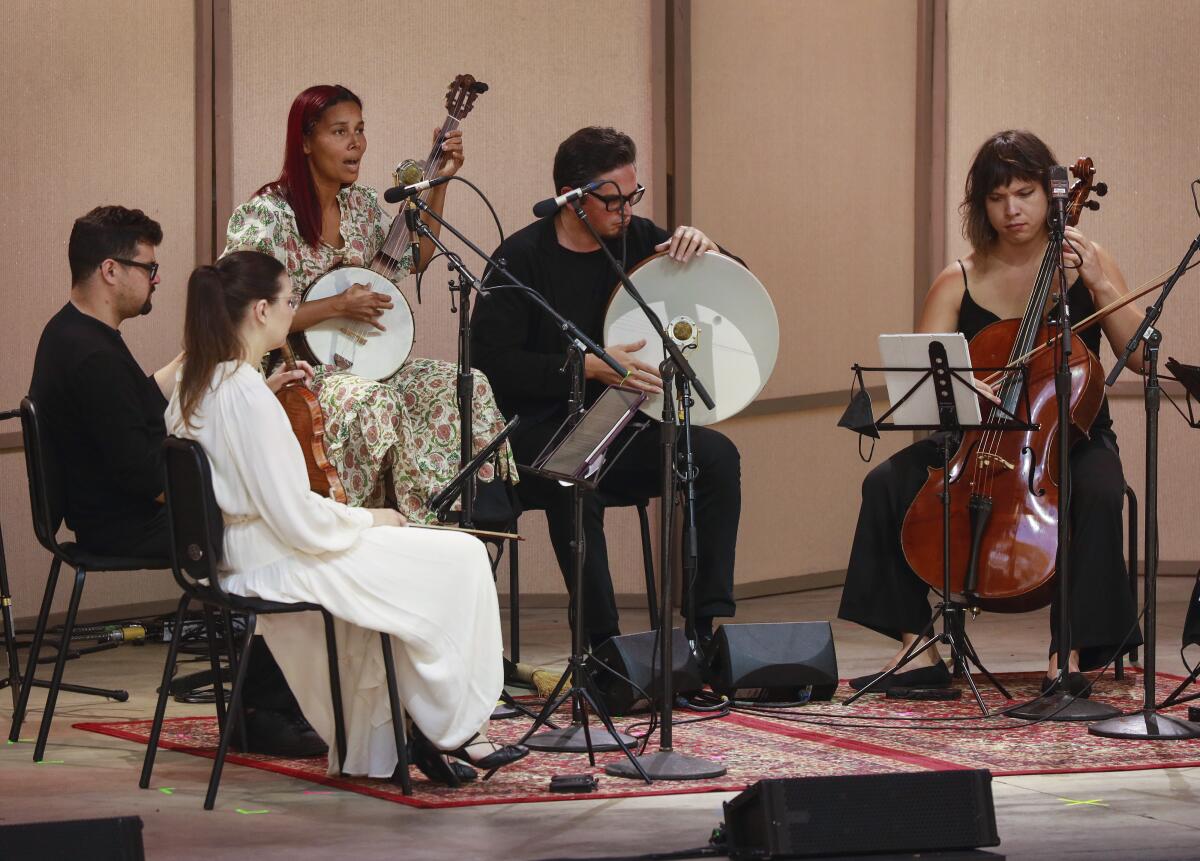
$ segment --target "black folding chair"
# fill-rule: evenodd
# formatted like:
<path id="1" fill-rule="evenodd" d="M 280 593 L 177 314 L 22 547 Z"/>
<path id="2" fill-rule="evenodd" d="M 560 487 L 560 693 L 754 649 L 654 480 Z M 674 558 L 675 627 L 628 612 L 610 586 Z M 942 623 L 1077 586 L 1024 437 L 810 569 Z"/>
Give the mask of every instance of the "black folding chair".
<path id="1" fill-rule="evenodd" d="M 9 736 L 11 742 L 18 742 L 31 690 L 35 686 L 49 688 L 33 756 L 34 762 L 42 760 L 58 696 L 60 690 L 124 701 L 129 698 L 125 690 L 110 690 L 63 683 L 62 679 L 65 663 L 71 651 L 71 640 L 87 572 L 125 572 L 166 569 L 170 565 L 167 559 L 104 556 L 84 551 L 73 542 L 58 542 L 57 535 L 64 518 L 64 488 L 58 463 L 34 402 L 25 397 L 20 409 L 33 527 L 39 542 L 53 557 L 42 604 L 40 609 Z M 76 574 L 51 680 L 47 682 L 35 677 L 60 570 L 64 563 L 75 570 Z M 95 647 L 78 652 L 94 651 Z"/>
<path id="2" fill-rule="evenodd" d="M 201 446 L 197 442 L 168 436 L 165 445 L 166 499 L 171 536 L 171 569 L 183 592 L 175 618 L 175 623 L 139 785 L 148 789 L 177 656 L 184 615 L 192 599 L 201 603 L 204 608 L 216 702 L 220 739 L 203 808 L 213 809 L 226 754 L 239 721 L 248 658 L 259 615 L 304 612 L 320 612 L 324 622 L 339 768 L 344 768 L 346 748 L 345 727 L 333 619 L 326 609 L 314 603 L 283 603 L 235 595 L 222 589 L 218 574 L 223 548 L 224 522 L 213 493 L 210 466 Z M 403 793 L 411 795 L 404 720 L 395 680 L 394 659 L 388 634 L 380 633 Z M 226 710 L 213 617 L 214 612 L 223 615 L 234 686 Z M 239 656 L 232 647 L 231 620 L 233 612 L 246 614 L 246 626 Z"/>

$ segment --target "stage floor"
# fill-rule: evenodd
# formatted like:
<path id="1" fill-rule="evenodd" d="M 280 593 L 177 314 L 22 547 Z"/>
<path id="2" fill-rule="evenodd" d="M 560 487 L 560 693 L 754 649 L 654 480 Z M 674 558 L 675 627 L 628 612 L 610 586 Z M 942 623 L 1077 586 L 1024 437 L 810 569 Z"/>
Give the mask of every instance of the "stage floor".
<path id="1" fill-rule="evenodd" d="M 124 647 L 68 664 L 67 680 L 127 688 L 132 696 L 126 704 L 62 694 L 45 764 L 33 765 L 27 744 L 0 747 L 0 823 L 140 814 L 145 823 L 146 856 L 150 859 L 207 859 L 249 851 L 256 859 L 339 858 L 581 858 L 669 851 L 702 846 L 722 818 L 721 803 L 734 794 L 720 793 L 419 810 L 348 792 L 315 792 L 311 783 L 265 771 L 229 765 L 225 772 L 216 810 L 208 814 L 200 808 L 210 763 L 196 757 L 165 751 L 158 756 L 153 784 L 171 788 L 171 794 L 137 789 L 143 746 L 74 729 L 72 723 L 149 717 L 165 651 L 161 646 Z M 1001 846 L 992 850 L 1009 858 L 1200 859 L 1200 768 L 995 778 L 993 788 Z M 970 624 L 974 642 L 990 668 L 999 671 L 1033 670 L 1044 666 L 1047 612 L 1015 616 L 984 616 Z M 836 612 L 838 588 L 742 601 L 737 621 L 831 619 Z M 523 614 L 523 661 L 554 667 L 564 659 L 568 637 L 562 611 L 538 609 Z M 1178 640 L 1192 579 L 1173 577 L 1160 580 L 1159 669 L 1182 674 Z M 893 647 L 878 635 L 834 621 L 840 674 L 846 677 L 874 670 Z M 34 737 L 44 691 L 36 690 L 23 737 Z M 209 715 L 212 707 L 170 703 L 170 716 Z M 1180 747 L 1180 759 L 1200 758 L 1200 740 L 1168 743 Z M 7 731 L 12 703 L 5 690 L 0 693 L 0 725 Z M 627 631 L 644 623 L 643 612 L 623 610 Z"/>

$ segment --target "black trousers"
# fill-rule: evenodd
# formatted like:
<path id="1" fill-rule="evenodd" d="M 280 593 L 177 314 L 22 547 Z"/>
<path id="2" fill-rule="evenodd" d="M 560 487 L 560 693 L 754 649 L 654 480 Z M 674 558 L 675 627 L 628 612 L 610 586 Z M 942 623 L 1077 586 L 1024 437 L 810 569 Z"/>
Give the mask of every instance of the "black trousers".
<path id="1" fill-rule="evenodd" d="M 1108 662 L 1123 642 L 1133 646 L 1142 642 L 1135 623 L 1137 612 L 1124 561 L 1122 516 L 1125 484 L 1114 435 L 1101 429 L 1071 449 L 1070 554 L 1071 647 L 1080 650 L 1081 669 L 1094 669 Z M 930 622 L 929 586 L 908 566 L 901 545 L 901 528 L 906 511 L 927 478 L 929 468 L 942 465 L 939 438 L 931 437 L 907 447 L 871 470 L 862 483 L 862 501 L 838 617 L 857 623 L 899 640 L 902 633 L 920 633 Z M 1056 652 L 1058 611 L 1056 590 L 1051 615 L 1051 653 Z"/>
<path id="2" fill-rule="evenodd" d="M 299 706 L 263 637 L 256 635 L 253 639 L 248 659 L 247 675 L 243 691 L 243 703 L 246 708 L 300 713 Z M 80 544 L 97 553 L 125 556 L 169 558 L 170 554 L 170 541 L 166 510 L 164 505 L 148 522 L 137 525 L 137 529 L 115 529 L 102 534 L 79 537 Z"/>
<path id="3" fill-rule="evenodd" d="M 733 582 L 736 543 L 741 504 L 739 451 L 724 434 L 704 427 L 692 428 L 693 458 L 697 469 L 695 513 L 698 537 L 698 566 L 692 596 L 697 620 L 734 615 Z M 609 568 L 604 526 L 604 510 L 594 494 L 585 494 L 583 521 L 585 549 L 583 580 L 583 617 L 585 633 L 593 642 L 618 633 L 618 615 Z M 631 497 L 658 497 L 661 492 L 660 423 L 653 421 L 638 434 L 626 429 L 608 451 L 615 453 L 629 439 L 629 445 L 615 461 L 600 483 L 600 490 Z M 545 508 L 555 555 L 568 590 L 572 588 L 573 490 L 548 479 L 523 473 L 517 491 L 525 508 Z M 558 426 L 556 422 L 546 422 L 523 431 L 512 443 L 519 464 L 530 464 L 550 440 Z"/>

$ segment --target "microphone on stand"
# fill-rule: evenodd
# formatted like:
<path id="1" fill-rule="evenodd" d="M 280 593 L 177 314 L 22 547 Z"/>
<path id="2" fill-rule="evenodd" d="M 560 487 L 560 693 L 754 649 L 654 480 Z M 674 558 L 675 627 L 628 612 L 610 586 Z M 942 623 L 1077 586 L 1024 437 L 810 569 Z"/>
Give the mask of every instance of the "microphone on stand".
<path id="1" fill-rule="evenodd" d="M 409 198 L 426 190 L 448 182 L 452 178 L 443 176 L 422 181 L 409 185 L 398 185 L 385 191 L 384 196 L 385 201 L 389 203 L 396 203 Z"/>
<path id="2" fill-rule="evenodd" d="M 533 206 L 532 211 L 534 216 L 540 218 L 552 215 L 565 205 L 583 197 L 600 186 L 601 182 L 593 181 L 560 195 L 540 201 Z"/>
<path id="3" fill-rule="evenodd" d="M 1069 177 L 1067 167 L 1060 165 L 1054 165 L 1049 168 L 1049 176 L 1051 199 L 1051 225 L 1055 231 L 1061 234 L 1066 225 L 1066 212 L 1069 190 Z"/>

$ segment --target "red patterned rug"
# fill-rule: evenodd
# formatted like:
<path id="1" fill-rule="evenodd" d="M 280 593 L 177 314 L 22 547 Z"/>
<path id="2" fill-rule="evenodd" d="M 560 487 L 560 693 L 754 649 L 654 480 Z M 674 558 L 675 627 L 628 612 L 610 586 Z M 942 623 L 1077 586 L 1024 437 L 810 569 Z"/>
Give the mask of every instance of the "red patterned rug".
<path id="1" fill-rule="evenodd" d="M 534 753 L 485 782 L 477 781 L 456 790 L 430 783 L 414 770 L 414 795 L 407 798 L 387 780 L 326 777 L 324 757 L 288 760 L 255 755 L 229 753 L 227 761 L 418 807 L 437 807 L 739 790 L 763 778 L 985 768 L 998 775 L 1108 771 L 1200 766 L 1200 740 L 1159 742 L 1114 740 L 1088 735 L 1086 724 L 1071 722 L 1028 723 L 999 716 L 982 719 L 968 690 L 960 700 L 945 702 L 913 702 L 868 695 L 848 708 L 839 704 L 849 691 L 843 687 L 834 701 L 785 710 L 744 710 L 720 719 L 675 725 L 674 748 L 724 763 L 729 773 L 713 780 L 645 783 L 602 775 L 604 764 L 622 759 L 620 752 L 598 754 L 596 768 L 590 768 L 585 754 Z M 215 718 L 174 718 L 165 720 L 160 747 L 212 758 L 217 742 Z M 1128 712 L 1142 706 L 1142 677 L 1134 672 L 1121 681 L 1102 679 L 1092 696 Z M 148 740 L 150 720 L 76 724 L 77 728 L 142 743 Z M 597 791 L 581 795 L 549 793 L 548 782 L 554 774 L 593 772 L 601 777 Z M 1019 702 L 1036 696 L 1039 674 L 1002 674 L 1001 679 Z M 494 723 L 495 741 L 517 741 L 529 724 L 524 719 Z M 1012 705 L 990 688 L 981 691 L 991 709 Z M 1159 675 L 1160 701 L 1180 679 Z M 1167 713 L 1186 717 L 1186 708 L 1175 708 Z M 677 711 L 677 721 L 694 716 Z M 625 727 L 636 718 L 618 720 Z"/>

